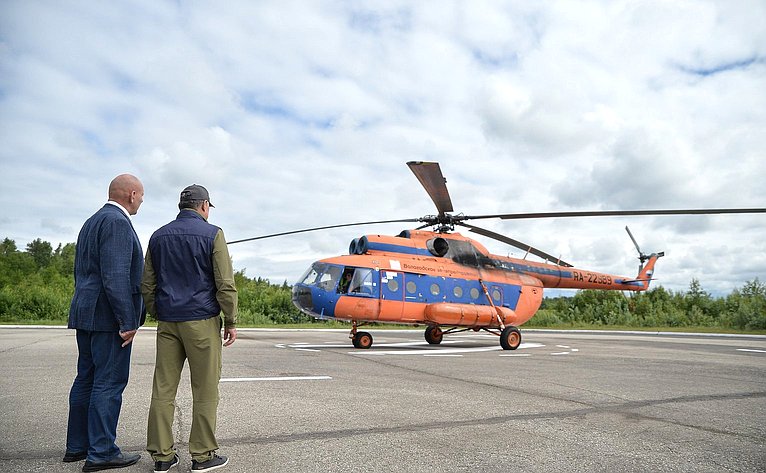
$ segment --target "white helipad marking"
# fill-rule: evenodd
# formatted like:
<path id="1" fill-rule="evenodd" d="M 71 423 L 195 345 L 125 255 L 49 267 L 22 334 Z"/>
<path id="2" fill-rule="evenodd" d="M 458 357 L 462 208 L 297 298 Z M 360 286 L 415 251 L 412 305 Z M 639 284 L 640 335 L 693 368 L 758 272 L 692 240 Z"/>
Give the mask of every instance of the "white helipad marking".
<path id="1" fill-rule="evenodd" d="M 557 352 L 555 353 L 551 353 L 551 355 L 567 355 L 571 352 Z"/>
<path id="2" fill-rule="evenodd" d="M 749 352 L 762 353 L 766 353 L 766 350 L 750 349 L 737 349 L 737 351 Z"/>
<path id="3" fill-rule="evenodd" d="M 322 351 L 317 349 L 301 348 L 296 348 L 296 351 L 316 352 L 320 352 Z"/>
<path id="4" fill-rule="evenodd" d="M 559 348 L 562 348 L 569 349 L 570 347 L 571 346 L 559 345 L 555 345 Z"/>
<path id="5" fill-rule="evenodd" d="M 530 354 L 501 354 L 498 356 L 505 357 L 526 357 L 533 356 Z"/>
<path id="6" fill-rule="evenodd" d="M 424 356 L 429 357 L 463 357 L 463 355 L 461 354 L 424 354 Z"/>
<path id="7" fill-rule="evenodd" d="M 287 345 L 279 343 L 281 344 L 275 344 L 275 347 L 280 348 L 286 348 L 286 346 Z"/>
<path id="8" fill-rule="evenodd" d="M 373 347 L 404 347 L 425 346 L 423 347 L 432 346 L 422 339 L 421 341 L 412 341 L 392 343 L 388 343 L 375 341 Z M 297 349 L 300 348 L 349 348 L 349 343 L 345 344 L 328 344 L 320 345 L 298 344 L 290 344 L 289 347 Z M 444 340 L 441 345 L 455 344 L 460 342 L 453 340 Z"/>
<path id="9" fill-rule="evenodd" d="M 333 378 L 329 376 L 285 376 L 281 377 L 267 377 L 235 378 L 222 378 L 219 382 L 246 382 L 269 381 L 292 381 L 315 380 L 330 380 Z"/>
<path id="10" fill-rule="evenodd" d="M 357 355 L 431 355 L 436 354 L 445 355 L 450 354 L 471 353 L 495 351 L 503 350 L 499 345 L 498 346 L 486 347 L 458 348 L 437 348 L 414 350 L 402 350 L 380 351 L 353 351 L 347 353 Z M 519 347 L 519 349 L 543 347 L 543 344 L 535 343 L 522 343 Z"/>

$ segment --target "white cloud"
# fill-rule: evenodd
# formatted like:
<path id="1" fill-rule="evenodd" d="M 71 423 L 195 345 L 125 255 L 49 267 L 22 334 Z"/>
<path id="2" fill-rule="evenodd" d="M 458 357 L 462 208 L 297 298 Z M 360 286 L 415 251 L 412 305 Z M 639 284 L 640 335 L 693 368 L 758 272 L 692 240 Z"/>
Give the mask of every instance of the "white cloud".
<path id="1" fill-rule="evenodd" d="M 121 172 L 133 172 L 145 182 L 147 197 L 134 223 L 145 242 L 153 230 L 175 216 L 179 190 L 195 181 L 208 187 L 216 207 L 211 219 L 223 227 L 229 239 L 339 223 L 417 217 L 435 212 L 431 202 L 403 164 L 409 160 L 439 160 L 458 213 L 477 214 L 604 208 L 763 206 L 766 196 L 761 176 L 766 175 L 766 94 L 762 86 L 766 72 L 766 8 L 762 2 L 593 2 L 463 2 L 228 2 L 224 4 L 157 2 L 55 4 L 6 1 L 0 10 L 0 163 L 8 203 L 0 219 L 0 236 L 16 239 L 20 247 L 38 236 L 55 243 L 73 241 L 83 220 L 104 201 L 108 181 Z M 568 220 L 515 222 L 481 221 L 476 224 L 512 236 L 579 265 L 632 275 L 635 252 L 622 227 L 629 223 L 645 251 L 668 251 L 656 273 L 666 287 L 684 290 L 693 276 L 709 291 L 727 291 L 755 277 L 766 279 L 761 216 Z M 350 239 L 365 233 L 398 233 L 407 223 L 304 234 L 231 246 L 235 265 L 252 275 L 293 282 L 314 259 L 345 252 Z M 508 253 L 508 248 L 479 237 L 493 252 Z"/>

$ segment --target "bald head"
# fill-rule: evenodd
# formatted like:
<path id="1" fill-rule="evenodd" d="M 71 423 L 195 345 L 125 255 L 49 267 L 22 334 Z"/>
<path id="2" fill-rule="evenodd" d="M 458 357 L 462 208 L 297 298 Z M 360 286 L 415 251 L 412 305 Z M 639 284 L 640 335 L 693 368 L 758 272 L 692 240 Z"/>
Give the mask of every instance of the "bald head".
<path id="1" fill-rule="evenodd" d="M 113 179 L 109 186 L 108 199 L 118 203 L 124 207 L 128 211 L 130 215 L 135 215 L 143 201 L 144 189 L 140 180 L 134 176 L 129 174 L 121 174 Z"/>

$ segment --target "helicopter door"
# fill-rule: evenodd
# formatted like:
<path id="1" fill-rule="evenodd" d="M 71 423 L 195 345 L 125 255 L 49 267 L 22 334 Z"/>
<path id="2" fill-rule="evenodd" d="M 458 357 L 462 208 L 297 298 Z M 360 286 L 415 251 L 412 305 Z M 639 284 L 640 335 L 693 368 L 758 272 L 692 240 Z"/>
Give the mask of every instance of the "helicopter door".
<path id="1" fill-rule="evenodd" d="M 380 303 L 379 320 L 396 321 L 401 320 L 403 308 L 404 280 L 404 274 L 396 271 L 380 270 L 381 285 L 381 296 Z"/>

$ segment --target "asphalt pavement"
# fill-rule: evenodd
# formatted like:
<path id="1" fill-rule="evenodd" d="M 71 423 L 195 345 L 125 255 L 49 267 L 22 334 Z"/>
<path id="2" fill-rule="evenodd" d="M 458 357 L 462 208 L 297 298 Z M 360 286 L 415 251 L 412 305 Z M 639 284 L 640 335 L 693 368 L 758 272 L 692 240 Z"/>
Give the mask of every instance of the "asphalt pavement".
<path id="1" fill-rule="evenodd" d="M 497 336 L 471 332 L 446 336 L 441 346 L 427 345 L 421 331 L 373 330 L 374 344 L 370 350 L 353 349 L 345 331 L 317 330 L 240 330 L 236 344 L 225 349 L 218 423 L 219 453 L 230 456 L 230 463 L 219 472 L 368 472 L 625 471 L 712 471 L 766 472 L 766 337 L 523 331 L 523 345 L 516 351 L 501 351 Z M 74 331 L 58 328 L 0 328 L 0 456 L 3 471 L 80 471 L 83 463 L 61 464 L 65 443 L 68 393 L 75 373 L 76 351 Z M 123 451 L 143 453 L 138 464 L 118 471 L 152 471 L 153 462 L 143 451 L 155 353 L 155 331 L 141 328 L 134 344 L 130 383 L 125 392 L 117 440 Z M 191 395 L 187 368 L 179 390 L 174 430 L 181 463 L 175 471 L 189 471 L 191 464 L 187 444 L 191 418 Z"/>

